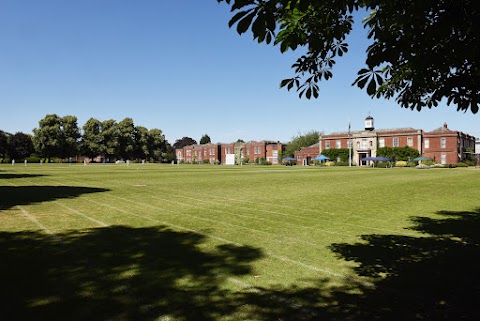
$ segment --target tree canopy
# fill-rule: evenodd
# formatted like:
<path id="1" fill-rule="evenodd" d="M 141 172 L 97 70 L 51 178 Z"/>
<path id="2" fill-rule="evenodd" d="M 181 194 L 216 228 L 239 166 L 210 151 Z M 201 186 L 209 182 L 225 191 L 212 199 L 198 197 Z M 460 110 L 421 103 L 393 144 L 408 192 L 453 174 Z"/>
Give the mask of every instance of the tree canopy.
<path id="1" fill-rule="evenodd" d="M 287 157 L 293 157 L 295 152 L 295 151 L 299 151 L 302 147 L 307 147 L 315 144 L 319 142 L 319 137 L 321 133 L 317 131 L 311 131 L 301 135 L 300 132 L 297 136 L 293 137 L 291 141 L 286 145 L 284 156 Z"/>
<path id="2" fill-rule="evenodd" d="M 184 137 L 181 139 L 177 139 L 173 145 L 174 150 L 175 149 L 179 149 L 182 148 L 186 146 L 192 145 L 196 145 L 197 143 L 195 140 L 189 137 Z"/>
<path id="3" fill-rule="evenodd" d="M 204 134 L 201 138 L 199 143 L 202 144 L 206 144 L 211 143 L 211 139 L 208 134 Z"/>
<path id="4" fill-rule="evenodd" d="M 354 21 L 353 12 L 365 9 L 369 14 L 362 20 L 371 43 L 366 52 L 365 67 L 360 70 L 353 84 L 363 89 L 373 98 L 394 98 L 401 107 L 419 110 L 438 106 L 441 101 L 456 105 L 458 111 L 478 112 L 480 96 L 480 10 L 477 0 L 407 0 L 403 1 L 389 0 L 380 1 L 368 0 L 217 0 L 231 5 L 232 16 L 229 27 L 236 25 L 237 33 L 242 34 L 250 29 L 256 41 L 277 44 L 282 52 L 304 48 L 305 53 L 300 56 L 292 66 L 295 73 L 294 77 L 282 80 L 279 87 L 295 88 L 301 97 L 315 98 L 319 96 L 319 81 L 332 78 L 332 68 L 338 58 L 348 52 L 347 35 L 351 32 Z"/>

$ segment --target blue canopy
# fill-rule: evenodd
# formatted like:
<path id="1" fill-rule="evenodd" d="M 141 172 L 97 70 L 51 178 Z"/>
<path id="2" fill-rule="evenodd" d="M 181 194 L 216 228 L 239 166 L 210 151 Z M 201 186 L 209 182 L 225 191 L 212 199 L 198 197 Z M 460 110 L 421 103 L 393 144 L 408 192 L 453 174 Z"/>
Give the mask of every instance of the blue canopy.
<path id="1" fill-rule="evenodd" d="M 314 160 L 319 161 L 330 160 L 330 158 L 324 155 L 320 155 L 315 158 L 314 159 Z"/>

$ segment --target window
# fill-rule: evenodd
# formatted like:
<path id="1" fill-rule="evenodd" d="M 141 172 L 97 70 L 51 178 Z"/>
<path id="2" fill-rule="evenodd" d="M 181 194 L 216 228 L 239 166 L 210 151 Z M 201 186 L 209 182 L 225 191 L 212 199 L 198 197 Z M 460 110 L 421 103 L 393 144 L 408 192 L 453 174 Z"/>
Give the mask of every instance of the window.
<path id="1" fill-rule="evenodd" d="M 407 140 L 407 146 L 412 147 L 413 147 L 413 137 L 408 137 Z"/>
<path id="2" fill-rule="evenodd" d="M 272 153 L 272 157 L 278 157 L 278 150 L 273 150 Z"/>
<path id="3" fill-rule="evenodd" d="M 331 142 L 327 141 L 325 143 L 325 149 L 330 149 L 330 143 Z"/>
<path id="4" fill-rule="evenodd" d="M 393 138 L 393 147 L 399 147 L 399 145 L 398 138 Z"/>
<path id="5" fill-rule="evenodd" d="M 369 142 L 369 147 L 372 148 L 373 148 L 373 142 L 371 139 Z"/>
<path id="6" fill-rule="evenodd" d="M 342 141 L 338 140 L 336 142 L 336 148 L 339 149 L 341 148 L 341 142 Z"/>
<path id="7" fill-rule="evenodd" d="M 207 150 L 204 150 L 204 156 L 207 156 Z"/>
<path id="8" fill-rule="evenodd" d="M 246 151 L 247 155 L 250 155 L 250 150 L 248 147 Z"/>
<path id="9" fill-rule="evenodd" d="M 186 152 L 186 156 L 191 156 L 191 150 L 187 150 Z"/>
<path id="10" fill-rule="evenodd" d="M 379 148 L 384 148 L 385 146 L 385 142 L 384 138 L 380 138 L 379 141 Z"/>
<path id="11" fill-rule="evenodd" d="M 214 150 L 212 147 L 210 150 L 210 155 L 214 155 Z"/>
<path id="12" fill-rule="evenodd" d="M 347 143 L 347 147 L 350 148 L 352 148 L 352 141 L 349 140 Z"/>
<path id="13" fill-rule="evenodd" d="M 177 155 L 178 158 L 182 158 L 182 153 L 180 150 Z"/>
<path id="14" fill-rule="evenodd" d="M 368 144 L 368 140 L 366 139 L 362 139 L 361 146 L 361 148 L 365 150 L 366 149 L 367 149 Z"/>
<path id="15" fill-rule="evenodd" d="M 300 155 L 298 155 L 297 158 L 297 160 L 302 160 L 302 156 Z"/>
<path id="16" fill-rule="evenodd" d="M 447 154 L 443 153 L 441 155 L 441 164 L 446 164 L 446 155 Z"/>
<path id="17" fill-rule="evenodd" d="M 430 143 L 429 145 L 429 139 L 425 139 L 424 143 L 424 147 L 427 148 L 431 148 L 429 147 Z"/>
<path id="18" fill-rule="evenodd" d="M 446 138 L 441 138 L 441 148 L 446 148 Z"/>

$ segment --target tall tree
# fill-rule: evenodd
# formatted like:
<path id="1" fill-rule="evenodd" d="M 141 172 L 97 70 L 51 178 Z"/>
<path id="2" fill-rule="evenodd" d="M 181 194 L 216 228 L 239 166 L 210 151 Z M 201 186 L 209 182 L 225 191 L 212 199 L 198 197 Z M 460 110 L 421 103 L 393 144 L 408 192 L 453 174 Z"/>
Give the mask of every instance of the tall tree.
<path id="1" fill-rule="evenodd" d="M 38 155 L 48 158 L 53 157 L 61 157 L 64 139 L 62 131 L 62 123 L 61 119 L 58 115 L 54 114 L 49 114 L 39 121 L 39 127 L 34 129 L 33 130 L 34 134 L 33 141 L 34 147 Z"/>
<path id="2" fill-rule="evenodd" d="M 197 144 L 197 142 L 193 139 L 189 137 L 184 137 L 181 139 L 177 139 L 173 145 L 173 146 L 174 149 L 178 149 L 182 148 L 186 146 L 193 145 Z"/>
<path id="3" fill-rule="evenodd" d="M 98 120 L 94 118 L 89 118 L 83 127 L 82 146 L 82 152 L 91 159 L 101 154 L 102 136 L 102 123 Z"/>
<path id="4" fill-rule="evenodd" d="M 142 126 L 137 126 L 135 130 L 135 146 L 134 157 L 138 159 L 148 159 L 150 156 L 150 139 L 148 129 Z"/>
<path id="5" fill-rule="evenodd" d="M 206 144 L 211 143 L 211 140 L 208 134 L 204 134 L 201 138 L 200 140 L 200 144 Z"/>
<path id="6" fill-rule="evenodd" d="M 286 145 L 284 156 L 288 157 L 292 157 L 294 156 L 294 152 L 299 150 L 303 147 L 307 147 L 317 143 L 319 142 L 319 137 L 321 133 L 317 131 L 311 131 L 304 134 L 298 134 L 297 136 L 293 137 L 291 141 Z"/>
<path id="7" fill-rule="evenodd" d="M 62 146 L 61 157 L 64 158 L 75 156 L 78 154 L 79 149 L 80 129 L 79 129 L 76 116 L 65 116 L 61 118 L 61 128 L 63 136 L 62 139 Z"/>
<path id="8" fill-rule="evenodd" d="M 167 144 L 168 144 L 161 130 L 155 128 L 150 130 L 148 134 L 149 138 L 149 151 L 150 157 L 151 157 L 155 160 L 161 161 L 167 158 L 168 149 L 167 148 Z"/>
<path id="9" fill-rule="evenodd" d="M 120 133 L 117 122 L 113 119 L 102 121 L 102 130 L 101 132 L 102 142 L 99 149 L 101 154 L 103 154 L 106 159 L 110 160 L 119 156 L 119 147 L 120 149 L 119 141 Z"/>
<path id="10" fill-rule="evenodd" d="M 9 141 L 10 149 L 10 158 L 18 160 L 24 159 L 30 156 L 34 153 L 34 148 L 31 135 L 20 132 L 18 132 L 11 136 L 10 137 L 10 143 Z"/>
<path id="11" fill-rule="evenodd" d="M 127 117 L 118 123 L 119 135 L 119 148 L 120 157 L 125 160 L 132 158 L 135 150 L 135 127 L 133 119 Z"/>
<path id="12" fill-rule="evenodd" d="M 9 142 L 9 136 L 10 138 L 11 134 L 5 132 L 1 130 L 0 131 L 0 158 L 4 160 L 5 159 L 9 157 L 9 149 L 10 151 Z M 0 161 L 1 163 L 1 159 Z"/>
<path id="13" fill-rule="evenodd" d="M 337 59 L 348 51 L 347 35 L 351 32 L 354 21 L 353 13 L 360 10 L 370 12 L 363 21 L 371 43 L 366 52 L 366 67 L 360 70 L 354 84 L 363 89 L 373 98 L 394 98 L 401 107 L 415 109 L 436 107 L 443 98 L 449 106 L 452 102 L 457 106 L 457 110 L 478 112 L 480 96 L 480 10 L 477 0 L 410 0 L 398 1 L 352 0 L 336 1 L 314 0 L 216 0 L 230 4 L 234 14 L 229 23 L 230 27 L 236 24 L 237 33 L 241 34 L 250 29 L 258 42 L 279 45 L 281 52 L 302 48 L 302 54 L 292 66 L 296 75 L 281 82 L 280 87 L 295 88 L 301 98 L 304 94 L 308 99 L 319 96 L 319 82 L 323 79 L 327 80 L 332 77 L 332 68 Z"/>

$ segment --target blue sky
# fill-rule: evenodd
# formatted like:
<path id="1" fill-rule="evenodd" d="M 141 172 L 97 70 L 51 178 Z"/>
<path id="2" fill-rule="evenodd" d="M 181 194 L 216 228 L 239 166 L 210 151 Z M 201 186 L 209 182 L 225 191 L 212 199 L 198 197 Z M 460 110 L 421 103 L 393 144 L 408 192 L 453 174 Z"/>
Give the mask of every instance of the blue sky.
<path id="1" fill-rule="evenodd" d="M 149 0 L 86 0 L 78 1 L 50 0 L 2 0 L 0 6 L 0 129 L 9 132 L 30 132 L 46 114 L 76 115 L 81 127 L 88 118 L 121 120 L 126 117 L 132 117 L 136 125 L 161 129 L 171 143 L 185 135 L 198 140 L 206 132 L 214 142 L 235 141 L 239 138 L 246 140 L 269 140 L 289 141 L 294 135 L 312 130 L 328 132 L 346 130 L 350 118 L 353 129 L 362 129 L 364 117 L 370 113 L 375 119 L 376 128 L 409 127 L 428 130 L 436 128 L 447 122 L 450 127 L 480 137 L 480 117 L 469 112 L 457 112 L 454 106 L 441 106 L 433 110 L 413 111 L 401 108 L 392 101 L 370 99 L 365 92 L 351 85 L 358 70 L 363 66 L 368 39 L 361 23 L 362 14 L 357 15 L 355 28 L 349 38 L 350 49 L 346 57 L 337 60 L 333 80 L 321 83 L 320 99 L 313 100 L 299 99 L 296 93 L 279 88 L 280 80 L 294 75 L 290 67 L 299 53 L 280 54 L 278 47 L 253 43 L 251 33 L 240 36 L 227 26 L 230 15 L 228 6 L 212 0 L 177 0 L 173 1 Z"/>

